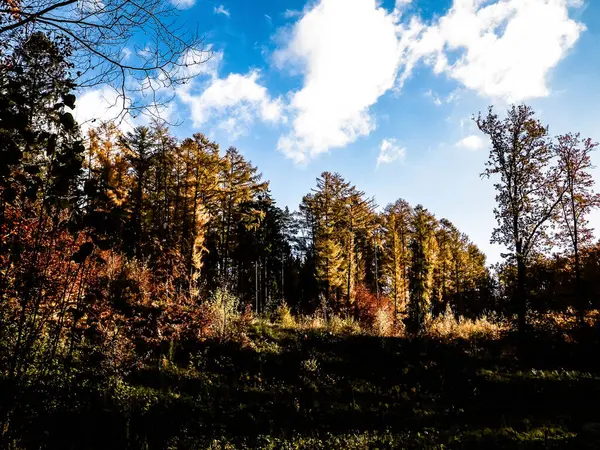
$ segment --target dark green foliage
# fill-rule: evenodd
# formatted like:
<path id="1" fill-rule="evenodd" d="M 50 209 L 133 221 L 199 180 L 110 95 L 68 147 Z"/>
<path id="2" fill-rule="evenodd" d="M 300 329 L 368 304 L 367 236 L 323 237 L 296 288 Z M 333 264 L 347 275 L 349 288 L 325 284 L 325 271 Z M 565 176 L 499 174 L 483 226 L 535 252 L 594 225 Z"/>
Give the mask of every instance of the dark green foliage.
<path id="1" fill-rule="evenodd" d="M 547 335 L 532 341 L 517 361 L 514 356 L 517 341 L 513 335 L 497 341 L 443 343 L 422 338 L 413 340 L 366 337 L 347 337 L 319 332 L 300 333 L 268 326 L 251 331 L 252 348 L 233 343 L 226 345 L 210 342 L 195 348 L 188 358 L 159 371 L 149 368 L 132 374 L 126 381 L 108 385 L 84 378 L 75 391 L 56 379 L 50 384 L 28 387 L 24 402 L 15 417 L 22 448 L 68 448 L 223 448 L 330 448 L 340 446 L 345 448 L 518 449 L 593 449 L 599 440 L 595 426 L 600 420 L 596 405 L 600 397 L 600 374 L 591 359 L 599 347 L 589 335 L 583 344 L 570 344 Z M 53 407 L 45 407 L 51 397 Z"/>
<path id="2" fill-rule="evenodd" d="M 412 231 L 410 243 L 410 249 L 412 257 L 409 272 L 409 289 L 410 293 L 409 314 L 409 326 L 414 333 L 423 331 L 426 319 L 431 316 L 431 290 L 435 252 L 436 243 L 434 237 L 435 225 L 435 218 L 419 204 L 415 209 L 412 224 Z"/>

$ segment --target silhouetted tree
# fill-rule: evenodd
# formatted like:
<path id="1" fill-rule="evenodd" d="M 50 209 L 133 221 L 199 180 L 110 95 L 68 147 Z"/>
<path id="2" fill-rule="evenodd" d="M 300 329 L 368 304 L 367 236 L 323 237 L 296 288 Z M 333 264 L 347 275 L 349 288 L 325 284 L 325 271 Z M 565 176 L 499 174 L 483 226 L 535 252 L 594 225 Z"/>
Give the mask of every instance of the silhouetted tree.
<path id="1" fill-rule="evenodd" d="M 494 211 L 498 225 L 492 235 L 492 242 L 503 244 L 511 249 L 511 257 L 515 259 L 517 267 L 517 286 L 514 301 L 518 314 L 518 327 L 521 334 L 525 331 L 526 323 L 527 302 L 525 286 L 529 259 L 536 248 L 541 245 L 550 222 L 563 196 L 564 188 L 560 183 L 559 172 L 550 164 L 555 153 L 546 128 L 536 119 L 532 109 L 526 105 L 512 106 L 508 111 L 506 118 L 500 119 L 491 107 L 485 117 L 480 114 L 475 120 L 480 130 L 490 137 L 491 145 L 487 168 L 482 175 L 489 178 L 495 177 L 496 200 L 497 206 Z"/>
<path id="2" fill-rule="evenodd" d="M 593 229 L 589 227 L 587 217 L 593 208 L 600 207 L 600 195 L 593 191 L 594 179 L 590 172 L 593 167 L 591 162 L 590 155 L 597 145 L 589 139 L 582 141 L 579 134 L 567 134 L 558 137 L 557 149 L 559 162 L 559 168 L 566 184 L 566 189 L 562 197 L 561 206 L 562 213 L 559 217 L 560 232 L 558 236 L 561 244 L 573 253 L 574 259 L 575 293 L 577 300 L 580 322 L 584 324 L 584 319 L 589 300 L 582 290 L 581 275 L 581 249 L 590 244 L 593 238 Z M 563 189 L 561 182 L 556 188 L 560 190 Z"/>

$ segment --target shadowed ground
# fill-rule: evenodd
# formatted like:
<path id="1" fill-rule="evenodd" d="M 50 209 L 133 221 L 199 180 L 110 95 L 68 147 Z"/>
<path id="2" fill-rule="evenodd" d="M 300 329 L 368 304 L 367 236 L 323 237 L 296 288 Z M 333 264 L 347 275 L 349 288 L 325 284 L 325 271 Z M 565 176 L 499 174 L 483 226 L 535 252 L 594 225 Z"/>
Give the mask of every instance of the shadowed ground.
<path id="1" fill-rule="evenodd" d="M 47 412 L 21 418 L 23 445 L 30 448 L 316 448 L 598 448 L 600 444 L 600 374 L 597 368 L 597 345 L 568 343 L 561 338 L 540 337 L 530 340 L 526 348 L 517 353 L 515 337 L 509 335 L 501 340 L 459 341 L 444 343 L 436 340 L 333 335 L 325 331 L 301 332 L 259 323 L 253 327 L 246 342 L 221 344 L 212 341 L 190 351 L 192 359 L 155 370 L 139 371 L 114 389 L 112 397 L 80 383 L 81 392 L 31 388 L 31 410 Z M 59 398 L 57 408 L 49 406 Z"/>

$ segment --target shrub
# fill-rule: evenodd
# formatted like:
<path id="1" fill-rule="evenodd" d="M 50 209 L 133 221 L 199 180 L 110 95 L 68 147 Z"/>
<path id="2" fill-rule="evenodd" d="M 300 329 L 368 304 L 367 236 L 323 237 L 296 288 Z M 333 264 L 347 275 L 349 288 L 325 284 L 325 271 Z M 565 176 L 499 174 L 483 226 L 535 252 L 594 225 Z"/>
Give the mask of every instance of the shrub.
<path id="1" fill-rule="evenodd" d="M 378 298 L 365 287 L 360 285 L 355 288 L 354 295 L 354 303 L 355 315 L 361 328 L 369 332 L 379 336 L 387 336 L 396 335 L 398 331 L 397 326 L 394 322 L 394 312 L 393 305 L 389 298 L 382 296 Z"/>
<path id="2" fill-rule="evenodd" d="M 500 320 L 485 316 L 475 319 L 470 319 L 462 317 L 456 318 L 448 306 L 446 311 L 442 314 L 426 323 L 426 333 L 433 337 L 446 340 L 450 340 L 459 338 L 468 340 L 473 339 L 485 338 L 490 339 L 499 339 L 509 328 L 508 324 Z"/>
<path id="3" fill-rule="evenodd" d="M 276 319 L 279 324 L 285 328 L 293 328 L 296 326 L 296 322 L 294 318 L 291 313 L 291 311 L 287 303 L 284 302 L 278 306 L 276 310 Z"/>
<path id="4" fill-rule="evenodd" d="M 326 323 L 322 316 L 316 314 L 311 315 L 299 317 L 297 321 L 297 328 L 304 330 L 317 330 L 326 328 Z"/>
<path id="5" fill-rule="evenodd" d="M 334 314 L 327 323 L 327 327 L 329 331 L 335 334 L 358 334 L 363 333 L 359 323 L 349 316 L 343 318 Z"/>
<path id="6" fill-rule="evenodd" d="M 241 327 L 245 321 L 242 318 L 239 299 L 234 295 L 225 289 L 217 288 L 210 297 L 207 303 L 207 311 L 209 318 L 208 335 L 205 337 L 217 338 L 223 341 L 228 340 L 237 336 L 243 331 Z"/>

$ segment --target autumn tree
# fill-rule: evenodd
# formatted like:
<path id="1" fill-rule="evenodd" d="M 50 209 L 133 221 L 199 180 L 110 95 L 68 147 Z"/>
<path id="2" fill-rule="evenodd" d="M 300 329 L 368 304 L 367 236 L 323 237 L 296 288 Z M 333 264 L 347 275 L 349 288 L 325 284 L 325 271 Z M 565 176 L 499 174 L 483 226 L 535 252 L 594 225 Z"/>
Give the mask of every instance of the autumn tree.
<path id="1" fill-rule="evenodd" d="M 218 208 L 221 191 L 220 181 L 223 168 L 223 161 L 219 154 L 219 146 L 202 134 L 196 133 L 193 138 L 184 140 L 180 145 L 175 148 L 173 157 L 173 166 L 170 170 L 174 177 L 174 183 L 171 187 L 170 217 L 172 218 L 175 237 L 174 241 L 186 261 L 186 271 L 190 283 L 198 279 L 201 275 L 201 270 L 207 249 L 206 242 L 208 231 L 208 224 L 211 214 Z"/>
<path id="2" fill-rule="evenodd" d="M 300 208 L 303 220 L 304 245 L 309 244 L 304 250 L 312 259 L 306 260 L 314 265 L 314 273 L 319 286 L 319 293 L 326 311 L 332 308 L 339 310 L 344 309 L 349 312 L 352 308 L 356 286 L 366 283 L 367 274 L 371 269 L 368 259 L 374 245 L 374 233 L 376 218 L 374 211 L 375 205 L 373 200 L 366 197 L 364 193 L 346 181 L 337 173 L 324 172 L 317 180 L 317 187 L 303 198 Z"/>
<path id="3" fill-rule="evenodd" d="M 456 253 L 452 251 L 457 246 L 456 235 L 453 233 L 454 229 L 453 225 L 446 219 L 441 219 L 435 231 L 435 237 L 437 245 L 437 254 L 436 263 L 433 269 L 432 292 L 432 309 L 434 316 L 444 311 L 449 303 L 449 299 L 454 293 L 452 289 L 459 286 L 458 279 L 452 276 L 453 268 L 457 264 L 454 260 Z"/>
<path id="4" fill-rule="evenodd" d="M 253 304 L 256 312 L 272 311 L 285 299 L 286 281 L 290 275 L 290 271 L 293 260 L 288 231 L 291 224 L 291 215 L 277 206 L 270 193 L 266 191 L 244 206 L 254 214 L 258 214 L 262 218 L 252 228 L 243 223 L 238 224 L 237 234 L 239 242 L 232 254 L 232 258 L 235 262 L 237 275 L 237 293 L 248 304 Z"/>
<path id="5" fill-rule="evenodd" d="M 464 250 L 465 260 L 465 271 L 462 284 L 462 297 L 461 302 L 462 308 L 456 311 L 462 315 L 474 317 L 485 311 L 490 309 L 492 296 L 492 280 L 489 270 L 486 265 L 486 256 L 476 245 L 470 242 L 467 237 Z"/>
<path id="6" fill-rule="evenodd" d="M 375 204 L 373 199 L 366 198 L 364 193 L 351 186 L 348 192 L 342 200 L 346 213 L 343 217 L 343 221 L 340 225 L 340 231 L 344 241 L 345 276 L 346 280 L 345 292 L 346 298 L 346 306 L 349 310 L 354 302 L 354 291 L 359 284 L 364 283 L 367 270 L 366 259 L 367 250 L 375 245 Z"/>
<path id="7" fill-rule="evenodd" d="M 583 325 L 588 298 L 582 290 L 581 273 L 581 249 L 591 244 L 593 237 L 593 230 L 589 225 L 587 218 L 592 209 L 600 207 L 600 194 L 593 192 L 594 180 L 590 172 L 593 168 L 590 155 L 597 145 L 590 139 L 582 140 L 579 134 L 568 134 L 558 137 L 557 149 L 559 169 L 566 185 L 560 204 L 561 213 L 559 215 L 559 241 L 573 255 L 574 261 L 575 292 L 580 321 Z M 562 185 L 558 185 L 558 189 L 562 189 Z"/>
<path id="8" fill-rule="evenodd" d="M 490 106 L 487 116 L 479 115 L 475 120 L 480 130 L 490 138 L 491 144 L 487 168 L 481 176 L 495 179 L 496 198 L 497 206 L 494 211 L 498 225 L 492 235 L 492 242 L 503 244 L 511 249 L 510 256 L 515 259 L 517 267 L 517 287 L 514 300 L 518 315 L 518 327 L 521 334 L 525 331 L 527 306 L 526 289 L 527 268 L 529 260 L 546 235 L 549 223 L 561 201 L 564 189 L 560 182 L 558 171 L 551 165 L 555 153 L 548 135 L 548 129 L 537 120 L 532 109 L 526 105 L 513 106 L 508 111 L 506 118 L 500 119 Z"/>
<path id="9" fill-rule="evenodd" d="M 418 332 L 422 331 L 426 321 L 431 312 L 433 270 L 436 264 L 437 243 L 435 239 L 435 232 L 437 224 L 435 217 L 419 204 L 414 209 L 411 225 L 410 247 L 411 259 L 409 273 L 409 283 L 410 301 L 408 307 L 408 321 L 411 329 Z"/>
<path id="10" fill-rule="evenodd" d="M 209 234 L 207 244 L 208 248 L 207 261 L 210 261 L 211 269 L 206 274 L 210 286 L 216 286 L 223 283 L 233 285 L 237 285 L 237 275 L 234 271 L 235 265 L 233 258 L 233 253 L 240 243 L 239 223 L 249 229 L 258 227 L 263 215 L 261 211 L 254 208 L 248 208 L 249 203 L 255 200 L 268 189 L 268 183 L 261 180 L 263 175 L 258 172 L 257 168 L 244 158 L 237 149 L 231 147 L 226 152 L 219 167 L 218 180 L 219 189 L 215 193 L 214 204 L 211 208 L 208 229 Z"/>
<path id="11" fill-rule="evenodd" d="M 412 218 L 412 209 L 406 201 L 401 199 L 386 207 L 383 213 L 383 225 L 384 231 L 383 270 L 386 289 L 390 294 L 393 299 L 394 305 L 395 319 L 399 310 L 405 308 L 409 297 L 409 279 L 408 274 L 409 270 L 410 256 L 409 246 L 410 242 L 410 226 Z"/>
<path id="12" fill-rule="evenodd" d="M 339 234 L 337 234 L 346 213 L 343 200 L 349 191 L 350 185 L 338 174 L 324 172 L 317 180 L 317 186 L 312 193 L 304 197 L 302 208 L 309 211 L 312 219 L 315 266 L 315 276 L 320 286 L 320 294 L 323 298 L 326 315 L 330 307 L 330 302 L 339 300 L 347 278 L 345 274 L 344 253 L 344 244 Z"/>
<path id="13" fill-rule="evenodd" d="M 131 214 L 127 229 L 125 240 L 130 247 L 132 253 L 140 260 L 143 256 L 143 249 L 147 235 L 146 230 L 148 220 L 149 200 L 149 176 L 156 150 L 155 140 L 149 127 L 136 127 L 132 132 L 128 133 L 120 139 L 123 155 L 129 164 L 132 181 L 129 194 Z"/>
<path id="14" fill-rule="evenodd" d="M 174 234 L 175 223 L 173 213 L 175 177 L 179 174 L 176 174 L 176 159 L 179 155 L 177 151 L 179 143 L 170 133 L 168 128 L 160 123 L 155 123 L 152 129 L 154 141 L 154 155 L 150 181 L 149 202 L 151 218 L 152 233 L 160 246 L 166 246 L 175 245 Z"/>
<path id="15" fill-rule="evenodd" d="M 61 39 L 53 41 L 41 33 L 35 33 L 31 38 L 16 49 L 0 67 L 0 226 L 3 234 L 0 243 L 0 315 L 3 321 L 0 325 L 1 356 L 8 380 L 49 370 L 56 355 L 70 356 L 77 341 L 77 322 L 81 317 L 85 282 L 91 270 L 88 257 L 94 248 L 87 240 L 83 220 L 83 154 L 85 150 L 77 125 L 67 108 L 74 106 L 73 83 L 69 76 L 70 65 L 67 60 L 70 50 L 69 44 Z"/>

